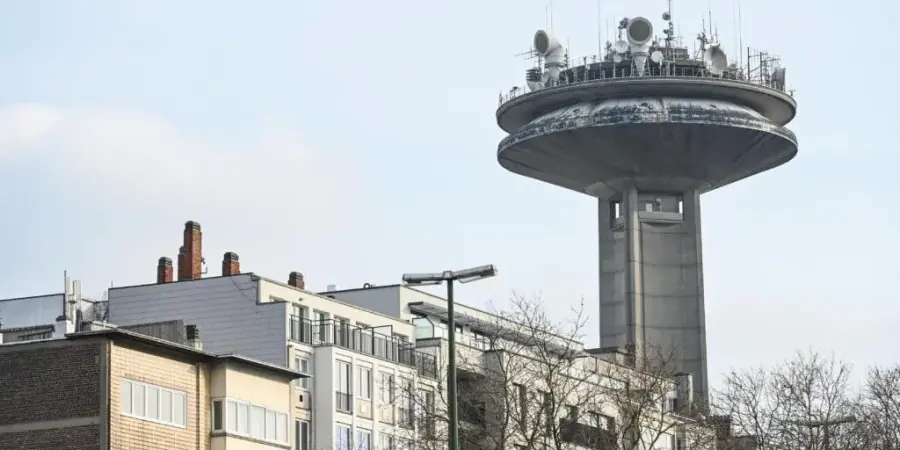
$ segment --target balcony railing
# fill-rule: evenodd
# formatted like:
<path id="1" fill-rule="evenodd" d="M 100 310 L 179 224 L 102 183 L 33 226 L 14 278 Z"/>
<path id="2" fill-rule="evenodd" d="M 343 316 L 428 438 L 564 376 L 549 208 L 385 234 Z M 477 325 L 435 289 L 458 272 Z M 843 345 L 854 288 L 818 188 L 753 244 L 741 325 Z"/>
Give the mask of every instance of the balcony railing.
<path id="1" fill-rule="evenodd" d="M 588 448 L 604 450 L 612 450 L 616 448 L 616 436 L 613 432 L 594 426 L 582 424 L 569 418 L 559 419 L 560 433 L 560 440 L 566 443 Z"/>
<path id="2" fill-rule="evenodd" d="M 371 328 L 362 328 L 334 319 L 315 321 L 297 316 L 290 315 L 290 340 L 316 346 L 323 345 L 333 345 L 415 368 L 420 376 L 436 378 L 437 374 L 437 364 L 434 356 L 416 350 L 414 344 L 376 332 Z"/>
<path id="3" fill-rule="evenodd" d="M 353 395 L 349 393 L 339 392 L 335 392 L 336 411 L 352 414 L 353 410 Z"/>

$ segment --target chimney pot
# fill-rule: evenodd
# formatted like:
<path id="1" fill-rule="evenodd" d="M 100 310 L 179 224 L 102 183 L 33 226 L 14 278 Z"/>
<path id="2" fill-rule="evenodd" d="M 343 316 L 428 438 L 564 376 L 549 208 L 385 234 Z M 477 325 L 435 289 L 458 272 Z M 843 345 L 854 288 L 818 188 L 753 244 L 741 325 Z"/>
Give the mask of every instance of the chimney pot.
<path id="1" fill-rule="evenodd" d="M 233 252 L 226 252 L 223 257 L 222 266 L 222 276 L 232 276 L 240 274 L 240 265 L 239 258 L 237 254 Z"/>
<path id="2" fill-rule="evenodd" d="M 185 269 L 183 274 L 186 280 L 191 280 L 201 279 L 202 274 L 202 236 L 200 224 L 194 221 L 187 221 L 185 225 L 183 236 L 184 255 L 184 261 Z M 178 272 L 181 274 L 180 267 Z"/>
<path id="3" fill-rule="evenodd" d="M 173 281 L 174 277 L 174 271 L 172 261 L 169 257 L 162 257 L 158 259 L 157 274 L 157 283 L 169 283 Z"/>
<path id="4" fill-rule="evenodd" d="M 305 289 L 305 282 L 303 274 L 295 271 L 290 273 L 288 283 L 291 286 L 301 289 Z"/>

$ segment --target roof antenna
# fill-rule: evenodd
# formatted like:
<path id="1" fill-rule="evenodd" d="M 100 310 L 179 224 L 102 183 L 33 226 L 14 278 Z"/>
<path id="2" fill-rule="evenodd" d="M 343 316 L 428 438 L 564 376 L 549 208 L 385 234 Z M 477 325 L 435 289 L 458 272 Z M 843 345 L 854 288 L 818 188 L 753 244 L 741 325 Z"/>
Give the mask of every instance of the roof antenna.
<path id="1" fill-rule="evenodd" d="M 738 0 L 738 22 L 739 44 L 739 61 L 743 61 L 743 51 L 744 49 L 742 41 L 742 27 L 741 4 L 741 0 Z"/>
<path id="2" fill-rule="evenodd" d="M 603 44 L 601 24 L 601 0 L 597 0 L 597 23 L 598 31 L 597 35 L 598 45 L 598 57 L 602 57 Z"/>
<path id="3" fill-rule="evenodd" d="M 550 25 L 551 26 L 547 27 L 550 31 L 550 35 L 553 36 L 553 0 L 547 0 L 547 9 L 549 16 L 550 14 L 549 20 L 550 18 Z"/>

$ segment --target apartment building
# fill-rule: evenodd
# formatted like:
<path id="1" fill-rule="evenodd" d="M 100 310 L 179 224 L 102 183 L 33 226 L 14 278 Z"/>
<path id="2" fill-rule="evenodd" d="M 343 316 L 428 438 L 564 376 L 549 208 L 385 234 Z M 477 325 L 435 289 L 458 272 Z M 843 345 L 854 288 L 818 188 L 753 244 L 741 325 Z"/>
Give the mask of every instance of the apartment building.
<path id="1" fill-rule="evenodd" d="M 111 288 L 108 292 L 109 321 L 123 327 L 153 322 L 180 320 L 197 325 L 204 333 L 204 345 L 210 352 L 239 354 L 308 374 L 311 378 L 298 380 L 290 394 L 293 438 L 297 449 L 329 448 L 362 450 L 412 448 L 418 435 L 413 403 L 403 395 L 409 391 L 426 392 L 435 389 L 437 363 L 434 355 L 415 349 L 415 326 L 407 321 L 307 291 L 303 274 L 291 272 L 284 283 L 249 273 L 242 273 L 238 255 L 230 251 L 223 254 L 221 276 L 203 277 L 202 237 L 200 225 L 188 221 L 184 231 L 184 244 L 178 255 L 177 281 L 172 260 L 164 256 L 158 262 L 154 284 Z"/>
<path id="2" fill-rule="evenodd" d="M 183 345 L 104 324 L 87 323 L 84 331 L 69 334 L 65 337 L 0 344 L 0 450 L 152 450 L 188 449 L 241 450 L 286 449 L 291 447 L 289 420 L 292 381 L 304 377 L 296 371 L 235 355 L 218 355 L 198 349 L 195 330 L 191 345 Z"/>
<path id="3" fill-rule="evenodd" d="M 0 342 L 20 342 L 54 337 L 61 338 L 67 333 L 76 332 L 76 323 L 82 321 L 105 320 L 106 302 L 83 297 L 81 290 L 81 282 L 64 276 L 65 283 L 63 292 L 51 294 L 7 299 L 0 299 Z"/>
<path id="4" fill-rule="evenodd" d="M 448 330 L 448 313 L 445 299 L 405 285 L 367 286 L 363 288 L 328 292 L 335 298 L 411 322 L 416 326 L 415 336 L 420 349 L 438 348 L 441 356 L 446 350 L 445 340 L 455 331 L 458 346 L 458 381 L 461 433 L 468 436 L 473 448 L 494 446 L 499 440 L 514 446 L 525 444 L 516 434 L 528 433 L 527 444 L 534 445 L 539 434 L 524 429 L 528 424 L 545 426 L 538 414 L 549 414 L 548 420 L 555 422 L 553 429 L 543 433 L 546 439 L 553 438 L 572 448 L 618 448 L 615 443 L 625 436 L 643 450 L 674 450 L 684 447 L 685 441 L 698 442 L 689 435 L 691 420 L 675 413 L 678 403 L 690 402 L 676 380 L 651 380 L 631 366 L 625 353 L 616 349 L 587 349 L 581 342 L 560 336 L 553 336 L 487 312 L 461 304 L 455 306 L 455 330 Z M 643 387 L 652 386 L 653 393 L 642 392 L 646 418 L 640 426 L 632 426 L 625 407 L 633 401 L 609 401 L 608 396 L 592 396 L 592 392 L 626 391 L 623 380 L 629 380 L 628 392 L 638 392 L 637 386 L 644 380 Z M 538 372 L 545 369 L 557 371 L 578 381 L 549 387 L 545 376 Z M 540 344 L 534 344 L 535 334 L 540 334 Z M 501 392 L 505 398 L 491 399 Z M 502 438 L 489 433 L 506 433 Z M 630 427 L 626 434 L 621 427 Z"/>

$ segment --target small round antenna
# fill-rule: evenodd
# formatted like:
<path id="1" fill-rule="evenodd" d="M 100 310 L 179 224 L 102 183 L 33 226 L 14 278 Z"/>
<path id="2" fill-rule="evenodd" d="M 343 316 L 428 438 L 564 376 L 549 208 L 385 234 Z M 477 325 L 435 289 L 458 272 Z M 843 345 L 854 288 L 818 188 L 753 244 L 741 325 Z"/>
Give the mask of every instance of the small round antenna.
<path id="1" fill-rule="evenodd" d="M 624 40 L 620 40 L 615 43 L 614 50 L 618 53 L 624 53 L 628 51 L 629 47 L 628 43 Z"/>
<path id="2" fill-rule="evenodd" d="M 618 64 L 619 63 L 621 63 L 623 59 L 621 55 L 621 54 L 618 53 L 613 56 L 613 61 Z"/>
<path id="3" fill-rule="evenodd" d="M 703 61 L 708 71 L 714 75 L 721 75 L 727 67 L 727 57 L 724 51 L 720 47 L 719 45 L 711 45 L 703 52 Z"/>
<path id="4" fill-rule="evenodd" d="M 650 58 L 654 63 L 658 64 L 662 62 L 664 58 L 662 52 L 658 51 L 660 50 L 656 50 L 651 53 Z"/>
<path id="5" fill-rule="evenodd" d="M 669 21 L 671 18 L 671 16 L 669 12 L 664 12 L 662 15 L 662 20 L 667 21 Z"/>

